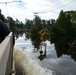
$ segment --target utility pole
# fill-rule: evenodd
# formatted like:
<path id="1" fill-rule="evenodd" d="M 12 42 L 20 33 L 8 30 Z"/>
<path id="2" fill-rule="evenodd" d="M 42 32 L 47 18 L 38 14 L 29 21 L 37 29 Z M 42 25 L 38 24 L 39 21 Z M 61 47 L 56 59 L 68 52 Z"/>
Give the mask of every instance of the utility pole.
<path id="1" fill-rule="evenodd" d="M 14 1 L 10 2 L 0 2 L 0 4 L 6 4 L 7 13 L 9 16 L 8 12 L 8 9 L 7 4 L 10 3 L 20 2 L 22 1 Z"/>
<path id="2" fill-rule="evenodd" d="M 11 2 L 0 2 L 0 4 L 4 4 L 3 3 L 5 4 L 10 3 L 18 2 L 22 2 L 20 1 L 15 1 Z"/>
<path id="3" fill-rule="evenodd" d="M 47 12 L 32 12 L 36 15 L 33 16 L 36 16 L 38 14 L 45 14 Z"/>

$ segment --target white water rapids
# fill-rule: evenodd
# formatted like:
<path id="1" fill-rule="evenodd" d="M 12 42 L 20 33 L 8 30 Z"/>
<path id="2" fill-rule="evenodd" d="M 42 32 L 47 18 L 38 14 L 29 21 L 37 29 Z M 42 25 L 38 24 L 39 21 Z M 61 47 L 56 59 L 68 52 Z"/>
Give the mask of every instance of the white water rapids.
<path id="1" fill-rule="evenodd" d="M 19 68 L 21 71 L 21 73 L 22 71 L 24 75 L 55 75 L 54 72 L 48 69 L 41 67 L 36 60 L 32 59 L 31 58 L 28 53 L 29 52 L 23 52 L 23 50 L 17 47 L 15 47 L 14 54 L 16 64 L 17 68 Z"/>

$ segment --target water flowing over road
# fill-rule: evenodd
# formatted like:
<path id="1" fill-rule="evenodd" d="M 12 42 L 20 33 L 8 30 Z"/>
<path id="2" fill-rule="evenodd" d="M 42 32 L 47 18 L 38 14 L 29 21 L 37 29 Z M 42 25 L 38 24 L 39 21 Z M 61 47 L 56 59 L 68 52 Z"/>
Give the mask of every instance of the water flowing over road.
<path id="1" fill-rule="evenodd" d="M 72 60 L 70 56 L 66 55 L 63 55 L 63 57 L 58 58 L 56 52 L 54 45 L 55 44 L 50 44 L 50 42 L 48 41 L 46 41 L 47 45 L 47 50 L 46 54 L 47 53 L 45 58 L 44 58 L 41 62 L 38 58 L 40 54 L 39 52 L 35 52 L 33 51 L 33 47 L 31 43 L 31 40 L 30 39 L 26 40 L 26 38 L 25 34 L 21 37 L 20 37 L 16 40 L 15 47 L 15 56 L 16 66 L 22 71 L 24 75 L 75 75 L 76 73 L 75 68 L 76 70 L 76 62 L 75 64 L 74 60 Z"/>

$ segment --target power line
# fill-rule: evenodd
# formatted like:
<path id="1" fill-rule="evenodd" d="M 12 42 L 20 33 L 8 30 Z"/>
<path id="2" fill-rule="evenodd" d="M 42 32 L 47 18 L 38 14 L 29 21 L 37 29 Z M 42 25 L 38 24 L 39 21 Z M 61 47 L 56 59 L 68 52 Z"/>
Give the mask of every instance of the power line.
<path id="1" fill-rule="evenodd" d="M 9 3 L 20 2 L 22 1 L 14 1 L 12 2 L 0 2 L 0 4 L 6 3 L 5 4 Z"/>
<path id="2" fill-rule="evenodd" d="M 63 4 L 61 0 L 60 2 L 56 2 L 54 5 L 50 5 L 50 7 L 46 9 L 39 11 L 45 14 L 44 12 L 48 13 L 49 12 L 51 12 L 55 14 L 59 13 L 61 9 L 62 11 L 63 9 L 66 10 L 67 6 L 70 10 L 69 6 L 70 7 L 71 4 L 73 7 L 73 3 L 76 3 L 76 1 L 72 1 L 64 3 Z M 44 4 L 47 5 L 49 5 L 49 3 Z M 42 13 L 37 13 L 37 12 L 35 13 L 40 14 Z M 54 1 L 55 1 L 56 0 L 54 0 Z M 64 9 L 64 8 L 65 8 L 66 9 Z M 68 10 L 68 9 L 67 8 L 67 10 Z M 50 14 L 51 14 L 51 13 L 50 13 Z"/>
<path id="3" fill-rule="evenodd" d="M 7 14 L 9 16 L 8 10 L 7 3 L 11 3 L 20 2 L 22 1 L 14 1 L 12 2 L 0 2 L 0 4 L 6 4 Z"/>
<path id="4" fill-rule="evenodd" d="M 59 9 L 63 10 L 64 7 L 66 10 L 66 7 L 72 5 L 72 3 L 76 3 L 72 1 L 73 2 L 69 3 L 61 5 L 61 4 L 56 6 L 56 7 L 48 10 L 48 12 L 55 10 L 59 10 Z"/>
<path id="5" fill-rule="evenodd" d="M 59 2 L 54 5 L 53 5 L 46 9 L 41 11 L 42 12 L 48 12 L 52 11 L 52 12 L 55 10 L 59 10 L 61 8 L 64 8 L 65 7 L 66 9 L 65 5 L 68 6 L 72 4 L 73 3 L 75 3 L 75 1 L 71 1 L 71 3 L 68 2 L 68 3 L 62 5 L 62 4 L 63 3 Z M 58 9 L 56 8 L 60 8 Z M 48 6 L 48 3 L 47 4 Z M 54 7 L 54 8 L 53 9 L 53 7 Z M 54 12 L 54 13 L 55 13 L 56 12 Z"/>
<path id="6" fill-rule="evenodd" d="M 45 6 L 50 4 L 50 2 L 48 0 L 46 4 L 45 5 Z M 51 3 L 53 3 L 57 1 L 58 0 L 52 0 Z"/>
<path id="7" fill-rule="evenodd" d="M 51 7 L 48 8 L 43 10 L 43 8 L 41 11 L 37 11 L 33 13 L 36 14 L 40 14 L 38 13 L 43 14 L 47 13 L 46 9 L 47 10 L 51 8 L 54 9 L 53 7 L 57 6 L 58 5 L 62 3 L 60 2 L 58 2 L 54 5 L 50 5 Z M 56 2 L 58 0 L 53 0 L 52 3 Z M 49 5 L 49 3 L 48 2 L 43 6 Z"/>
<path id="8" fill-rule="evenodd" d="M 44 12 L 49 9 L 51 8 L 54 9 L 52 8 L 58 5 L 62 3 L 61 2 L 57 2 L 55 1 L 57 0 L 54 0 L 52 3 L 56 2 L 56 3 L 55 5 L 51 5 L 50 3 L 50 6 L 49 3 L 47 3 L 43 6 L 49 5 L 50 7 L 49 7 L 45 9 L 40 11 Z"/>
<path id="9" fill-rule="evenodd" d="M 6 5 L 7 15 L 9 16 L 7 4 Z"/>
<path id="10" fill-rule="evenodd" d="M 43 8 L 41 11 L 37 11 L 33 12 L 35 15 L 39 14 L 43 14 L 48 13 L 44 11 L 48 9 L 49 8 L 43 10 Z M 48 0 L 44 6 L 48 5 L 49 4 Z M 52 3 L 56 2 L 58 0 L 53 0 Z M 60 2 L 59 1 L 59 3 L 60 3 Z M 57 2 L 57 4 L 58 4 L 58 3 Z"/>

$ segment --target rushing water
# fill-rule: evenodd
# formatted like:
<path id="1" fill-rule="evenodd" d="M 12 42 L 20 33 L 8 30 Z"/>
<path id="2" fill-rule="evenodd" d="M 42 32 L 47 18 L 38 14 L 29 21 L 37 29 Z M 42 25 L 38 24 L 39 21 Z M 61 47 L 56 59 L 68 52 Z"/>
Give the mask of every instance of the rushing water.
<path id="1" fill-rule="evenodd" d="M 60 39 L 63 41 L 53 41 L 51 45 L 49 41 L 46 41 L 47 45 L 46 57 L 41 61 L 37 58 L 40 56 L 39 52 L 35 52 L 33 51 L 33 47 L 30 40 L 31 39 L 27 40 L 24 38 L 27 36 L 23 35 L 24 36 L 20 37 L 16 40 L 15 47 L 15 55 L 16 65 L 17 65 L 19 69 L 21 69 L 24 74 L 25 75 L 56 75 L 54 74 L 59 75 L 76 75 L 76 70 L 75 72 L 76 68 L 76 63 L 75 59 L 76 61 L 76 55 L 75 57 L 76 53 L 76 46 L 74 46 L 75 44 L 75 42 L 70 41 L 69 45 L 67 42 L 69 41 L 66 42 L 66 39 Z M 75 41 L 74 39 L 73 41 Z"/>

